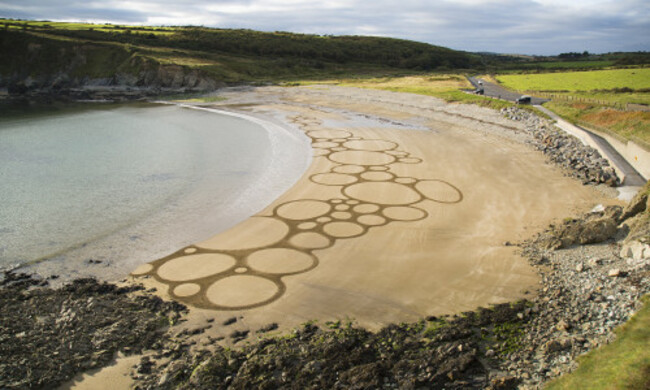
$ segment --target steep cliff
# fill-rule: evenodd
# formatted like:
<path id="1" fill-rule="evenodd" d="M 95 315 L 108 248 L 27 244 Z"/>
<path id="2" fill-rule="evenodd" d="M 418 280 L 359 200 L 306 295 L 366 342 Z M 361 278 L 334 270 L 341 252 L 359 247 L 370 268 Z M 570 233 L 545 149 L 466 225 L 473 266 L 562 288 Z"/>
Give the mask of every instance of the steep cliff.
<path id="1" fill-rule="evenodd" d="M 177 65 L 166 65 L 141 55 L 126 45 L 107 43 L 83 42 L 14 31 L 0 31 L 0 55 L 3 59 L 0 63 L 0 88 L 7 88 L 10 94 L 62 92 L 72 89 L 85 87 L 90 89 L 104 87 L 121 88 L 135 88 L 153 90 L 165 89 L 208 90 L 216 88 L 219 83 L 202 74 L 199 70 Z"/>

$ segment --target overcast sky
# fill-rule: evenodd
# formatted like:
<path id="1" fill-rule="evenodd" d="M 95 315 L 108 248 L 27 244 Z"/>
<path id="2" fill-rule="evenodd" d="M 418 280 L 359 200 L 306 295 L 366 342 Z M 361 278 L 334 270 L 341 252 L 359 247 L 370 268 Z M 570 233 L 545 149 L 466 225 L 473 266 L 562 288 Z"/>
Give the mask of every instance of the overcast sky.
<path id="1" fill-rule="evenodd" d="M 159 25 L 198 25 L 227 28 L 246 28 L 265 31 L 286 31 L 318 34 L 387 36 L 415 40 L 448 47 L 459 50 L 548 55 L 571 51 L 601 52 L 650 50 L 650 0 L 131 0 L 0 0 L 0 13 L 1 17 L 59 21 L 81 21 L 101 23 Z"/>

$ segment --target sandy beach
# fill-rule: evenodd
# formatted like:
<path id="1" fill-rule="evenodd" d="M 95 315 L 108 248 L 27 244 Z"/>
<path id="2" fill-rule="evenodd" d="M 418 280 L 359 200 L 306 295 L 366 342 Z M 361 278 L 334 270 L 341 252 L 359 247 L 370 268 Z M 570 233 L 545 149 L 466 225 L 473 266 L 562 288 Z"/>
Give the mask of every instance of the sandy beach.
<path id="1" fill-rule="evenodd" d="M 296 185 L 261 212 L 226 232 L 135 269 L 135 281 L 157 287 L 162 296 L 183 302 L 193 308 L 189 323 L 240 316 L 237 327 L 255 329 L 276 322 L 282 330 L 310 320 L 328 321 L 349 319 L 374 330 L 388 323 L 415 320 L 424 316 L 454 313 L 526 297 L 539 284 L 535 272 L 508 243 L 529 237 L 554 220 L 613 201 L 595 189 L 564 176 L 561 170 L 545 162 L 544 156 L 521 142 L 521 124 L 506 119 L 494 111 L 475 106 L 446 104 L 437 99 L 416 95 L 325 86 L 291 88 L 272 87 L 220 93 L 226 100 L 207 107 L 229 110 L 281 122 L 301 130 L 311 141 L 314 155 L 312 164 Z"/>

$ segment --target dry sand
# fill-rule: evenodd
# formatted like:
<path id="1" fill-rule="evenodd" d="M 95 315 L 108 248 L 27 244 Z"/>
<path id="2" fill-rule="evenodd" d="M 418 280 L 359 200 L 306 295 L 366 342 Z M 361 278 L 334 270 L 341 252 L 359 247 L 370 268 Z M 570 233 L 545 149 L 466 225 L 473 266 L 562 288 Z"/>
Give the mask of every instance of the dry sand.
<path id="1" fill-rule="evenodd" d="M 424 96 L 347 88 L 318 86 L 294 88 L 275 87 L 221 93 L 228 100 L 211 106 L 265 117 L 300 128 L 312 141 L 314 163 L 295 186 L 260 213 L 228 231 L 134 270 L 135 279 L 157 287 L 163 296 L 175 299 L 194 307 L 187 326 L 205 325 L 205 320 L 215 318 L 217 323 L 235 315 L 239 320 L 233 327 L 216 327 L 207 334 L 224 337 L 235 329 L 255 330 L 274 322 L 280 325 L 279 332 L 309 320 L 353 319 L 359 324 L 374 330 L 390 322 L 413 321 L 428 315 L 455 313 L 481 306 L 524 298 L 538 286 L 538 279 L 531 266 L 504 242 L 525 239 L 555 220 L 593 208 L 596 204 L 613 202 L 596 189 L 564 176 L 561 170 L 545 162 L 543 155 L 522 143 L 521 124 L 507 120 L 494 111 L 470 105 L 452 105 Z"/>

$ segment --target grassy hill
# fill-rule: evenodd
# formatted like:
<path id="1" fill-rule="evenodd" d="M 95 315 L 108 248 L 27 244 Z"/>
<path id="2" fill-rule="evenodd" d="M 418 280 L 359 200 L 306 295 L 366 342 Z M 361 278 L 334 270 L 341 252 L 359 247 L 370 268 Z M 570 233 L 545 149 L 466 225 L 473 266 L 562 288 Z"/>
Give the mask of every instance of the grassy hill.
<path id="1" fill-rule="evenodd" d="M 39 80 L 36 84 L 49 84 L 62 77 L 68 84 L 77 85 L 96 78 L 109 79 L 102 82 L 133 85 L 190 86 L 200 80 L 209 79 L 219 83 L 262 82 L 324 77 L 349 74 L 389 74 L 452 69 L 470 69 L 480 66 L 480 56 L 422 43 L 398 39 L 355 36 L 322 36 L 277 32 L 271 33 L 248 30 L 234 30 L 197 27 L 152 27 L 23 21 L 0 19 L 0 55 L 4 60 L 0 64 L 0 86 Z M 172 74 L 161 79 L 160 72 Z M 190 80 L 178 81 L 188 75 Z"/>

